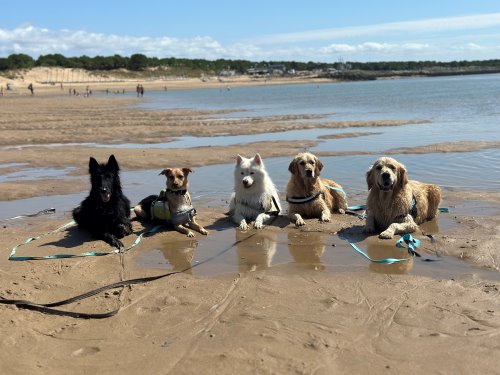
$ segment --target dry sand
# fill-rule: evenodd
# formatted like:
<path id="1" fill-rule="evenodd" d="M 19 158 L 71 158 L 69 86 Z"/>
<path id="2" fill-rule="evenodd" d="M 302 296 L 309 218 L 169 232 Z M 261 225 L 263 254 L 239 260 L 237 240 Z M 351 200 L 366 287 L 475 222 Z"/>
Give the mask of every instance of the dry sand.
<path id="1" fill-rule="evenodd" d="M 440 278 L 406 273 L 417 260 L 403 264 L 400 275 L 369 272 L 369 265 L 357 271 L 333 272 L 316 267 L 299 267 L 298 263 L 313 264 L 327 252 L 344 251 L 345 245 L 333 247 L 311 241 L 311 254 L 298 254 L 289 246 L 297 263 L 281 263 L 267 269 L 265 262 L 253 272 L 237 271 L 209 277 L 194 276 L 187 272 L 154 282 L 108 292 L 66 308 L 77 311 L 102 312 L 121 307 L 119 315 L 103 320 L 79 320 L 2 306 L 0 368 L 1 374 L 66 374 L 70 373 L 137 374 L 260 373 L 264 374 L 401 373 L 497 373 L 500 355 L 500 298 L 499 285 L 500 195 L 496 193 L 447 192 L 443 200 L 455 211 L 439 219 L 448 221 L 448 228 L 434 235 L 437 243 L 431 246 L 428 238 L 418 233 L 427 250 L 465 259 L 466 276 Z M 28 163 L 36 167 L 75 167 L 76 180 L 0 183 L 1 200 L 87 190 L 86 163 L 90 154 L 102 160 L 113 151 L 124 169 L 141 169 L 163 167 L 164 161 L 179 158 L 194 166 L 225 162 L 233 159 L 238 147 L 200 148 L 190 150 L 94 148 L 90 147 L 31 147 L 25 145 L 67 142 L 91 142 L 112 143 L 120 133 L 120 142 L 149 142 L 182 134 L 211 135 L 248 128 L 209 121 L 215 114 L 180 111 L 149 111 L 129 109 L 136 99 L 55 97 L 50 92 L 41 97 L 7 96 L 0 98 L 2 113 L 0 120 L 0 159 L 2 163 Z M 96 258 L 16 262 L 7 261 L 7 252 L 30 234 L 47 233 L 68 220 L 41 218 L 4 222 L 0 243 L 5 255 L 0 258 L 1 296 L 47 302 L 63 299 L 120 280 L 160 273 L 158 269 L 141 267 L 137 259 L 150 249 L 191 246 L 191 251 L 164 254 L 172 264 L 181 266 L 192 261 L 197 243 L 169 230 L 146 239 L 130 253 Z M 331 223 L 321 224 L 309 219 L 306 228 L 296 229 L 283 217 L 262 231 L 272 239 L 277 235 L 313 234 L 317 239 L 343 232 L 353 237 L 362 236 L 362 222 L 355 217 L 335 215 Z M 26 246 L 30 251 L 74 252 L 107 249 L 101 241 L 93 241 L 75 227 Z M 215 233 L 235 233 L 223 213 L 225 208 L 212 209 L 200 207 L 199 222 Z M 266 157 L 293 154 L 310 142 L 280 142 L 246 145 L 248 152 L 259 151 Z M 255 132 L 266 132 L 277 124 L 285 130 L 295 126 L 284 118 L 255 119 Z M 373 236 L 367 239 L 368 244 L 385 247 L 387 243 Z M 235 245 L 234 251 L 241 256 L 246 249 Z M 16 169 L 12 166 L 0 169 L 1 174 Z M 136 232 L 142 230 L 142 224 L 134 222 Z M 198 244 L 210 240 L 197 235 Z M 135 236 L 129 236 L 124 242 L 131 244 Z M 483 273 L 483 267 L 497 272 Z M 343 127 L 330 122 L 327 127 Z M 488 207 L 487 216 L 480 207 Z"/>

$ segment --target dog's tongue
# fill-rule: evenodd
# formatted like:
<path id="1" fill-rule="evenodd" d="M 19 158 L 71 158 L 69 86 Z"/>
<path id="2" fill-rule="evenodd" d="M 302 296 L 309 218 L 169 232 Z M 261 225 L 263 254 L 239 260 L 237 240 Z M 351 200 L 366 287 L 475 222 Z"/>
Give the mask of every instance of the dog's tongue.
<path id="1" fill-rule="evenodd" d="M 101 197 L 103 202 L 108 202 L 110 200 L 111 196 L 111 194 L 107 192 L 103 193 L 101 193 Z"/>

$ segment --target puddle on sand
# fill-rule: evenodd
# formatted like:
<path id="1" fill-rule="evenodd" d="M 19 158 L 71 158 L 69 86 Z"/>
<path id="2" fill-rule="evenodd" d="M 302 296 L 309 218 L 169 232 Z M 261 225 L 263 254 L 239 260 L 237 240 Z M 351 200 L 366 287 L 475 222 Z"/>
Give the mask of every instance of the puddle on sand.
<path id="1" fill-rule="evenodd" d="M 323 233 L 294 230 L 286 233 L 277 233 L 269 229 L 244 232 L 231 228 L 218 231 L 212 231 L 208 237 L 197 236 L 197 239 L 190 239 L 179 234 L 179 239 L 151 239 L 150 250 L 145 251 L 136 257 L 136 262 L 140 267 L 179 271 L 194 266 L 185 272 L 196 276 L 213 277 L 224 274 L 240 272 L 264 271 L 269 268 L 286 264 L 302 269 L 333 272 L 361 272 L 366 271 L 390 274 L 404 274 L 408 273 L 441 279 L 465 277 L 473 275 L 487 279 L 500 279 L 499 273 L 477 268 L 470 264 L 452 257 L 438 256 L 439 248 L 428 238 L 422 235 L 422 245 L 419 250 L 423 258 L 440 259 L 434 263 L 413 258 L 406 262 L 391 264 L 381 264 L 371 263 L 353 250 L 349 244 L 338 236 Z M 350 238 L 372 258 L 404 258 L 408 256 L 406 250 L 397 248 L 395 244 L 396 240 L 380 240 L 376 235 L 364 239 L 358 227 L 353 233 L 358 233 L 358 238 Z M 438 222 L 434 221 L 424 224 L 421 229 L 427 234 L 434 234 L 451 229 L 454 225 L 452 220 L 442 216 Z"/>

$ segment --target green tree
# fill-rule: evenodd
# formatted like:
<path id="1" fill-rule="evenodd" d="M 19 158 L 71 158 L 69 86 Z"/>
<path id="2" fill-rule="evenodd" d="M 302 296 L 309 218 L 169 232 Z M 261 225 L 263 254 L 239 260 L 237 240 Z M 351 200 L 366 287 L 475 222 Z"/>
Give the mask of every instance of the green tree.
<path id="1" fill-rule="evenodd" d="M 129 69 L 133 71 L 137 71 L 144 70 L 148 65 L 148 59 L 145 55 L 141 54 L 133 54 L 130 58 L 129 65 Z"/>

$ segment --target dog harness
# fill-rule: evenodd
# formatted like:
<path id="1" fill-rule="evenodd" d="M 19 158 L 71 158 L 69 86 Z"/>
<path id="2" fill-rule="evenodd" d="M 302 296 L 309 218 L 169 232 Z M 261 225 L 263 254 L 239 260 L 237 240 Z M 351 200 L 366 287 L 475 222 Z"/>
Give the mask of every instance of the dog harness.
<path id="1" fill-rule="evenodd" d="M 151 206 L 151 218 L 162 221 L 166 221 L 174 225 L 178 225 L 187 223 L 191 221 L 197 213 L 196 209 L 192 207 L 186 210 L 176 212 L 172 213 L 169 208 L 168 201 L 164 200 L 167 192 L 183 195 L 187 192 L 185 190 L 181 191 L 174 191 L 167 189 L 163 189 L 160 194 L 158 199 L 154 200 Z"/>
<path id="2" fill-rule="evenodd" d="M 302 204 L 310 202 L 316 199 L 324 194 L 325 193 L 321 191 L 314 195 L 303 197 L 286 197 L 286 201 L 289 203 L 296 204 Z M 347 195 L 345 191 L 341 188 L 328 185 L 322 185 L 325 187 L 329 189 L 337 191 L 341 193 L 346 197 Z"/>
<path id="3" fill-rule="evenodd" d="M 242 205 L 250 208 L 257 211 L 262 211 L 267 214 L 277 216 L 280 214 L 280 207 L 275 196 L 273 195 L 271 196 L 272 200 L 272 203 L 275 208 L 275 210 L 272 209 L 268 211 L 265 211 L 265 208 L 264 208 L 262 203 L 258 206 L 250 204 L 250 202 L 243 200 L 239 199 L 235 199 L 235 202 Z"/>
<path id="4" fill-rule="evenodd" d="M 408 213 L 409 214 L 415 219 L 416 218 L 418 213 L 416 197 L 413 194 L 412 199 L 412 205 Z M 407 215 L 408 214 L 404 214 L 397 216 L 396 219 L 404 219 Z"/>

